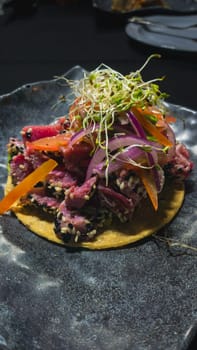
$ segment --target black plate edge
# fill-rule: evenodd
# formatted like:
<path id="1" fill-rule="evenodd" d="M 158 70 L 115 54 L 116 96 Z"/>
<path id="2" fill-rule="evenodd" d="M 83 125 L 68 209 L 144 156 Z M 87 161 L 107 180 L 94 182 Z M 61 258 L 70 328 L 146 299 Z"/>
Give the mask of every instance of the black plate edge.
<path id="1" fill-rule="evenodd" d="M 80 72 L 84 72 L 86 71 L 83 67 L 79 65 L 75 65 L 65 72 L 66 73 L 61 74 L 55 78 L 48 79 L 39 81 L 37 81 L 29 83 L 28 82 L 7 93 L 0 95 L 0 101 L 4 99 L 5 98 L 9 97 L 9 96 L 19 92 L 19 91 L 24 90 L 30 87 L 35 86 L 39 84 L 47 84 L 52 83 L 58 81 L 58 78 L 62 76 L 68 76 L 74 72 L 79 70 Z"/>
<path id="2" fill-rule="evenodd" d="M 58 81 L 58 77 L 56 78 L 45 80 L 37 81 L 30 83 L 26 83 L 9 92 L 2 95 L 0 95 L 0 103 L 3 99 L 15 94 L 24 89 L 26 89 L 30 87 L 35 86 L 39 84 L 48 84 Z M 186 106 L 182 105 L 175 104 L 167 101 L 164 101 L 163 103 L 166 108 L 170 108 L 170 107 L 178 109 L 179 108 L 181 108 L 185 110 L 186 112 L 196 114 L 197 112 L 197 110 L 195 110 Z M 67 76 L 75 72 L 75 71 L 79 71 L 82 73 L 87 71 L 85 68 L 79 65 L 75 65 L 72 67 L 64 73 L 59 76 Z"/>

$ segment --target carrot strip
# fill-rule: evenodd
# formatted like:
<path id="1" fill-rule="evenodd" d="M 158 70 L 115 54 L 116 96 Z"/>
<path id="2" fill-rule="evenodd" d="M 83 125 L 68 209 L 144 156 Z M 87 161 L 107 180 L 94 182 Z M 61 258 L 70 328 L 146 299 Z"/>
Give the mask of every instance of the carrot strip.
<path id="1" fill-rule="evenodd" d="M 154 106 L 149 106 L 140 110 L 141 114 L 146 115 L 150 115 L 150 114 L 157 118 L 158 121 L 164 121 L 168 123 L 174 123 L 176 122 L 176 118 L 174 116 L 170 115 L 164 116 L 158 108 Z"/>
<path id="2" fill-rule="evenodd" d="M 140 112 L 144 115 L 150 115 L 150 114 L 157 118 L 158 120 L 162 120 L 164 119 L 163 115 L 159 109 L 155 106 L 150 106 L 146 107 L 140 110 Z"/>
<path id="3" fill-rule="evenodd" d="M 158 195 L 155 181 L 153 177 L 153 174 L 151 170 L 138 167 L 128 163 L 125 163 L 124 166 L 125 169 L 134 171 L 139 177 L 141 180 L 143 184 L 151 202 L 155 210 L 155 212 L 158 208 Z"/>
<path id="4" fill-rule="evenodd" d="M 158 208 L 158 195 L 155 182 L 153 178 L 152 173 L 150 170 L 140 168 L 136 170 L 136 172 L 140 178 L 143 184 L 150 199 L 155 210 L 155 212 Z"/>
<path id="5" fill-rule="evenodd" d="M 57 162 L 53 159 L 49 159 L 49 160 L 45 162 L 25 178 L 4 197 L 0 202 L 0 215 L 1 215 L 10 209 L 11 206 L 19 199 L 23 196 L 29 191 L 31 190 L 31 188 L 39 182 L 45 179 L 47 174 L 51 171 L 57 166 Z"/>
<path id="6" fill-rule="evenodd" d="M 172 142 L 167 139 L 158 129 L 156 126 L 155 126 L 148 120 L 146 118 L 143 114 L 139 108 L 133 107 L 132 110 L 135 115 L 136 116 L 138 120 L 144 128 L 145 129 L 153 136 L 163 145 L 166 146 L 172 146 Z"/>
<path id="7" fill-rule="evenodd" d="M 168 123 L 175 123 L 176 122 L 176 118 L 174 116 L 168 115 L 165 117 L 165 121 Z"/>
<path id="8" fill-rule="evenodd" d="M 62 133 L 64 134 L 59 134 L 55 136 L 47 137 L 36 140 L 32 142 L 27 142 L 26 145 L 29 149 L 36 150 L 47 151 L 54 152 L 58 152 L 61 146 L 62 147 L 66 147 L 68 144 L 72 135 L 72 133 Z"/>

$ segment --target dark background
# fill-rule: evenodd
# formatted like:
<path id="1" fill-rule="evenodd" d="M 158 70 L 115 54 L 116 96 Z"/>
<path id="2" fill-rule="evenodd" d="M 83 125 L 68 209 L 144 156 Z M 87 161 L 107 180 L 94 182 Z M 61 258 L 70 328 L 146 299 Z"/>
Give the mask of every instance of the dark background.
<path id="1" fill-rule="evenodd" d="M 144 80 L 165 76 L 164 82 L 160 83 L 161 89 L 170 95 L 167 101 L 193 109 L 197 109 L 196 89 L 197 73 L 197 56 L 185 53 L 169 51 L 162 51 L 158 48 L 153 48 L 143 45 L 131 40 L 126 36 L 124 28 L 126 21 L 126 17 L 106 13 L 93 8 L 91 1 L 68 1 L 64 6 L 54 1 L 39 1 L 32 12 L 30 5 L 34 2 L 28 1 L 15 2 L 15 7 L 11 6 L 7 8 L 4 15 L 0 17 L 0 95 L 8 93 L 20 86 L 32 82 L 51 79 L 55 76 L 62 74 L 75 65 L 80 65 L 88 70 L 93 69 L 102 62 L 123 73 L 127 73 L 140 67 L 151 53 L 162 53 L 162 58 L 152 60 L 143 72 Z M 196 348 L 196 340 L 190 349 Z"/>
<path id="2" fill-rule="evenodd" d="M 62 74 L 75 65 L 80 65 L 89 70 L 94 68 L 99 64 L 103 62 L 124 73 L 135 70 L 141 66 L 149 55 L 153 53 L 162 53 L 162 58 L 153 60 L 144 71 L 143 75 L 144 79 L 151 79 L 157 77 L 165 76 L 165 80 L 160 84 L 161 90 L 166 92 L 170 95 L 168 100 L 173 103 L 186 106 L 193 109 L 197 109 L 196 93 L 197 63 L 197 56 L 180 52 L 162 51 L 158 48 L 154 48 L 134 42 L 126 36 L 124 28 L 127 18 L 122 16 L 108 14 L 93 8 L 91 1 L 68 0 L 64 6 L 55 1 L 39 1 L 33 13 L 28 7 L 29 1 L 19 1 L 14 12 L 12 7 L 6 9 L 4 16 L 0 16 L 0 94 L 4 94 L 9 92 L 21 85 L 31 82 L 50 79 L 57 75 Z"/>

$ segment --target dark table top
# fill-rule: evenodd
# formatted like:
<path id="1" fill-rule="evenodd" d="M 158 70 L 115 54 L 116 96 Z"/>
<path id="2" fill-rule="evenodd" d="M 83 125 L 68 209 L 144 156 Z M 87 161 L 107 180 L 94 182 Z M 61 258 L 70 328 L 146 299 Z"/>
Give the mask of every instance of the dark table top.
<path id="1" fill-rule="evenodd" d="M 159 53 L 163 56 L 159 59 L 153 59 L 144 70 L 143 74 L 144 80 L 165 76 L 164 80 L 160 84 L 161 90 L 169 94 L 168 101 L 174 104 L 181 105 L 191 109 L 197 110 L 196 88 L 197 72 L 196 55 L 171 51 L 162 51 L 158 48 L 153 48 L 147 45 L 142 45 L 128 38 L 125 33 L 124 26 L 126 22 L 125 18 L 104 13 L 92 7 L 91 1 L 68 1 L 66 6 L 62 6 L 53 1 L 41 1 L 36 11 L 30 14 L 18 12 L 13 15 L 9 12 L 0 17 L 0 95 L 6 94 L 25 84 L 45 80 L 49 80 L 64 73 L 75 65 L 79 65 L 88 70 L 93 69 L 102 62 L 123 73 L 127 73 L 140 68 L 150 54 Z M 196 340 L 194 339 L 188 350 L 196 348 Z M 41 349 L 35 346 L 31 349 Z"/>
<path id="2" fill-rule="evenodd" d="M 89 70 L 94 68 L 101 63 L 109 65 L 123 73 L 127 73 L 140 67 L 151 53 L 162 53 L 162 58 L 151 62 L 144 71 L 144 78 L 149 79 L 162 76 L 166 77 L 161 85 L 161 89 L 169 94 L 169 101 L 177 104 L 196 109 L 197 105 L 195 86 L 197 75 L 196 55 L 173 52 L 162 52 L 158 49 L 143 45 L 131 40 L 125 35 L 124 26 L 126 20 L 119 17 L 107 14 L 92 8 L 91 1 L 78 1 L 68 1 L 68 5 L 59 6 L 53 1 L 40 2 L 38 9 L 33 15 L 25 16 L 20 13 L 14 17 L 0 16 L 0 39 L 1 43 L 0 64 L 0 94 L 7 93 L 21 85 L 35 81 L 50 79 L 65 72 L 75 65 L 80 65 Z"/>

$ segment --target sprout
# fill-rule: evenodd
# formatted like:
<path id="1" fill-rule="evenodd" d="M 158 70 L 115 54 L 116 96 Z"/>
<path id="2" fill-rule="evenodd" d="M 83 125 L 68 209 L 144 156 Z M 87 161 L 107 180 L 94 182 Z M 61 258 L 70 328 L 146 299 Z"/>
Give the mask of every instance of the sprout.
<path id="1" fill-rule="evenodd" d="M 160 92 L 159 87 L 155 82 L 163 80 L 163 77 L 154 79 L 146 82 L 142 80 L 141 72 L 153 57 L 159 57 L 159 55 L 151 55 L 146 61 L 140 69 L 125 76 L 119 72 L 104 64 L 99 65 L 96 69 L 90 72 L 84 72 L 84 77 L 79 80 L 69 80 L 63 76 L 63 78 L 71 88 L 75 96 L 80 98 L 79 105 L 83 107 L 84 115 L 82 125 L 84 129 L 90 128 L 94 129 L 95 125 L 100 124 L 97 132 L 96 145 L 101 148 L 105 149 L 106 153 L 106 180 L 107 178 L 107 171 L 109 164 L 109 151 L 108 153 L 109 132 L 113 127 L 114 122 L 121 112 L 130 110 L 132 106 L 144 107 L 148 105 L 160 105 L 161 100 L 166 96 Z"/>

